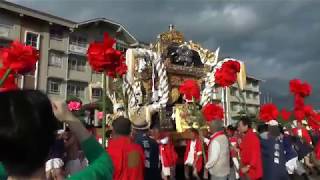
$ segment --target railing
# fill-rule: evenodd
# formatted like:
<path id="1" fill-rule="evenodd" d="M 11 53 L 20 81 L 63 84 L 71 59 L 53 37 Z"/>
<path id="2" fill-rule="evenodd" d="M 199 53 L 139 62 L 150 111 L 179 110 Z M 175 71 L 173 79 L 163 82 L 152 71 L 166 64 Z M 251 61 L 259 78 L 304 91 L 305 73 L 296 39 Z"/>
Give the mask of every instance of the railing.
<path id="1" fill-rule="evenodd" d="M 87 50 L 88 46 L 87 48 L 87 45 L 72 44 L 70 44 L 69 47 L 69 51 L 82 54 L 86 54 Z"/>

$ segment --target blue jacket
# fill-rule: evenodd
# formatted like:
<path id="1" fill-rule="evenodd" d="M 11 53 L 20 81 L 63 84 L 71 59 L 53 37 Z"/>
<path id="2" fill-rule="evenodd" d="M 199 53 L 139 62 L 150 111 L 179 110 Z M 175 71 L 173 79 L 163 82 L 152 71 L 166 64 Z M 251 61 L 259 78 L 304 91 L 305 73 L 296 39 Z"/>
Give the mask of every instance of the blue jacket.
<path id="1" fill-rule="evenodd" d="M 263 137 L 261 140 L 261 148 L 263 164 L 263 173 L 264 171 L 262 180 L 289 180 L 289 176 L 288 176 L 285 164 L 286 163 L 286 159 L 285 157 L 283 144 L 281 139 L 279 138 L 273 138 L 269 137 L 265 139 Z"/>
<path id="2" fill-rule="evenodd" d="M 285 135 L 283 139 L 283 144 L 285 155 L 286 161 L 288 161 L 298 156 L 298 155 L 295 149 L 294 150 L 294 145 L 292 141 L 292 137 L 289 135 Z"/>
<path id="3" fill-rule="evenodd" d="M 160 180 L 161 178 L 161 173 L 159 165 L 160 164 L 159 159 L 159 146 L 157 142 L 153 139 L 148 136 L 144 133 L 137 133 L 135 137 L 135 142 L 141 146 L 143 148 L 145 157 L 145 180 Z"/>

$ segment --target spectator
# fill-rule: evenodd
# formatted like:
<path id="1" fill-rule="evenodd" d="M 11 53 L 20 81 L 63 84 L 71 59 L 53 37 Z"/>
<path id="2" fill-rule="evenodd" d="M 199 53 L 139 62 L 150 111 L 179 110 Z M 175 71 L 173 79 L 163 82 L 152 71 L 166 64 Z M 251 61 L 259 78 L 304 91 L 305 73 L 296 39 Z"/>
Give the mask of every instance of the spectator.
<path id="1" fill-rule="evenodd" d="M 47 96 L 39 91 L 31 90 L 25 90 L 21 91 L 12 91 L 0 94 L 0 160 L 5 168 L 0 166 L 0 171 L 5 169 L 8 174 L 8 179 L 46 179 L 45 168 L 45 161 L 48 157 L 50 148 L 54 143 L 57 120 L 63 121 L 68 124 L 71 130 L 80 142 L 86 156 L 90 162 L 89 167 L 73 175 L 68 179 L 111 179 L 113 170 L 111 160 L 104 150 L 90 135 L 82 124 L 67 108 L 66 104 L 61 102 L 50 102 Z M 0 177 L 3 177 L 5 172 L 1 171 Z"/>
<path id="2" fill-rule="evenodd" d="M 64 168 L 64 163 L 63 159 L 65 150 L 64 147 L 63 136 L 62 138 L 64 131 L 63 129 L 57 131 L 56 139 L 55 139 L 54 143 L 51 147 L 49 153 L 49 157 L 47 162 L 46 163 L 46 168 L 45 166 L 47 180 L 48 179 L 52 179 L 54 178 L 60 180 L 60 179 L 64 179 L 64 171 L 63 166 Z"/>
<path id="3" fill-rule="evenodd" d="M 240 173 L 241 179 L 244 179 L 257 180 L 261 179 L 263 174 L 261 156 L 260 142 L 258 137 L 253 131 L 251 128 L 251 121 L 250 119 L 246 117 L 242 117 L 239 122 L 238 127 L 239 132 L 242 133 L 242 137 L 240 145 L 240 163 L 241 161 Z"/>
<path id="4" fill-rule="evenodd" d="M 190 179 L 190 168 L 192 168 L 192 174 L 196 179 L 200 179 L 199 176 L 199 174 L 202 168 L 203 159 L 202 156 L 202 150 L 201 141 L 199 137 L 198 131 L 195 129 L 191 129 L 191 139 L 189 140 L 187 140 L 186 150 L 184 156 L 185 173 L 185 177 L 186 179 Z"/>
<path id="5" fill-rule="evenodd" d="M 216 121 L 211 121 L 209 125 L 211 133 L 213 134 L 210 138 L 208 153 L 208 161 L 206 164 L 206 169 L 208 169 L 211 176 L 211 180 L 227 180 L 228 176 L 230 172 L 230 156 L 228 139 L 224 133 L 223 121 L 221 120 L 214 120 Z"/>
<path id="6" fill-rule="evenodd" d="M 130 136 L 131 130 L 131 122 L 126 118 L 122 117 L 118 117 L 118 118 L 114 120 L 112 124 L 113 130 L 112 138 L 109 140 L 109 144 L 107 148 L 107 151 L 110 155 L 112 159 L 114 166 L 114 171 L 113 180 L 144 180 L 144 156 L 142 148 L 137 144 L 133 142 Z"/>
<path id="7" fill-rule="evenodd" d="M 87 159 L 83 156 L 83 152 L 80 149 L 80 145 L 76 138 L 72 132 L 70 132 L 69 128 L 67 128 L 65 133 L 64 134 L 64 143 L 66 151 L 65 168 L 66 177 L 67 176 L 69 176 L 75 173 L 80 171 L 86 167 L 87 167 L 88 163 Z"/>
<path id="8" fill-rule="evenodd" d="M 278 126 L 274 124 L 272 125 L 267 126 L 267 130 L 266 135 L 261 137 L 260 142 L 261 140 L 261 146 L 263 165 L 263 171 L 266 172 L 273 172 L 271 173 L 264 173 L 263 178 L 263 180 L 276 180 L 274 179 L 288 180 L 289 178 L 288 174 L 286 170 L 286 165 L 285 167 L 286 162 L 283 144 L 282 142 L 283 140 L 281 136 L 280 135 L 280 130 Z"/>

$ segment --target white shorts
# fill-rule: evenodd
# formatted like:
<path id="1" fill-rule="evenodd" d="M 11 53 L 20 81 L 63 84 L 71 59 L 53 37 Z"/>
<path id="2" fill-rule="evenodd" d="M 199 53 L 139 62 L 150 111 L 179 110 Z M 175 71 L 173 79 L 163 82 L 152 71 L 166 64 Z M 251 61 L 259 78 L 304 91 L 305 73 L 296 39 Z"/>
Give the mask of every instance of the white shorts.
<path id="1" fill-rule="evenodd" d="M 58 158 L 53 158 L 55 159 L 51 159 L 46 162 L 46 164 L 45 171 L 47 172 L 53 169 L 62 168 L 64 165 L 64 163 L 62 159 Z"/>
<path id="2" fill-rule="evenodd" d="M 286 167 L 288 174 L 294 174 L 295 171 L 298 175 L 304 174 L 302 173 L 305 173 L 305 170 L 302 164 L 302 162 L 301 164 L 298 160 L 298 157 L 296 157 L 286 162 Z"/>
<path id="3" fill-rule="evenodd" d="M 170 176 L 171 175 L 170 171 L 171 173 L 170 167 L 166 167 L 162 166 L 162 172 L 164 176 Z"/>

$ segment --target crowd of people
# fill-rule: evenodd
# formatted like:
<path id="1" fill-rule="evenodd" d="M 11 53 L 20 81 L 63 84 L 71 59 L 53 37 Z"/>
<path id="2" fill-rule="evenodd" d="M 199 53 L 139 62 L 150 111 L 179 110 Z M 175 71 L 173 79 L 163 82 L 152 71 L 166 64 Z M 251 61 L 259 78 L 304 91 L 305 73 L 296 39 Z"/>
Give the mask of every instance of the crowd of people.
<path id="1" fill-rule="evenodd" d="M 183 139 L 179 145 L 184 144 L 185 148 L 183 158 L 176 150 L 177 141 L 173 141 L 172 133 L 160 131 L 156 128 L 150 128 L 147 124 L 143 126 L 135 126 L 129 119 L 122 116 L 115 119 L 112 124 L 112 132 L 108 140 L 107 147 L 103 148 L 96 139 L 67 108 L 64 102 L 51 102 L 46 95 L 38 91 L 30 90 L 0 92 L 0 179 L 103 179 L 126 180 L 161 180 L 178 179 L 179 172 L 187 179 L 234 180 L 238 179 L 255 180 L 287 180 L 294 179 L 295 174 L 307 179 L 310 173 L 319 173 L 318 162 L 320 157 L 318 138 L 318 132 L 308 131 L 302 122 L 297 122 L 294 128 L 284 128 L 277 124 L 263 124 L 253 127 L 252 121 L 246 117 L 242 117 L 236 126 L 225 127 L 223 121 L 218 119 L 208 122 L 209 131 L 201 131 L 197 129 L 190 129 L 188 138 Z M 68 124 L 64 130 L 58 128 L 61 122 Z M 184 167 L 184 171 L 177 168 L 180 164 Z M 178 161 L 183 159 L 183 164 Z"/>

